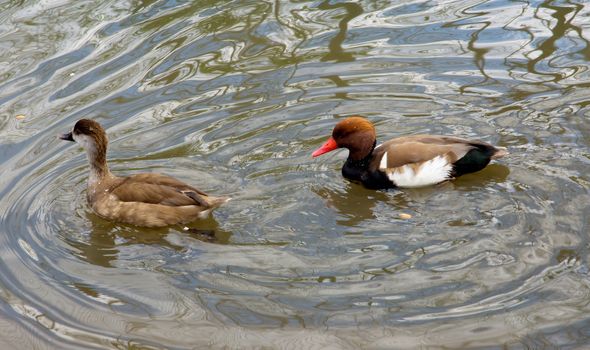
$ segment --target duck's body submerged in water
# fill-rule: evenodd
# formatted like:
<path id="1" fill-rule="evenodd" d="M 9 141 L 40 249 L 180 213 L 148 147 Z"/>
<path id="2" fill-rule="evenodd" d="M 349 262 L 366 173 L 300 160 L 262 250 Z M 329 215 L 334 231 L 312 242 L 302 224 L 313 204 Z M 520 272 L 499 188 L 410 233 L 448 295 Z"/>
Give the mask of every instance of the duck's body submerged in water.
<path id="1" fill-rule="evenodd" d="M 502 147 L 497 147 L 484 142 L 446 136 L 424 135 L 415 135 L 397 138 L 387 141 L 377 147 L 375 130 L 371 122 L 361 116 L 353 116 L 340 121 L 333 130 L 332 135 L 320 148 L 313 152 L 312 156 L 315 157 L 338 148 L 346 148 L 350 151 L 348 158 L 342 169 L 343 176 L 350 180 L 362 183 L 366 188 L 377 189 L 400 187 L 412 188 L 432 185 L 456 178 L 461 175 L 478 171 L 486 167 L 491 160 L 500 158 L 508 154 L 507 150 Z"/>
<path id="2" fill-rule="evenodd" d="M 213 197 L 172 177 L 154 173 L 139 174 L 126 177 L 119 177 L 112 174 L 107 166 L 106 155 L 108 141 L 106 133 L 100 124 L 92 120 L 81 119 L 75 125 L 72 131 L 59 137 L 63 140 L 72 141 L 79 143 L 86 151 L 90 165 L 87 193 L 88 203 L 96 214 L 111 221 L 146 227 L 160 227 L 191 222 L 199 218 L 204 218 L 215 208 L 228 201 L 229 197 Z"/>

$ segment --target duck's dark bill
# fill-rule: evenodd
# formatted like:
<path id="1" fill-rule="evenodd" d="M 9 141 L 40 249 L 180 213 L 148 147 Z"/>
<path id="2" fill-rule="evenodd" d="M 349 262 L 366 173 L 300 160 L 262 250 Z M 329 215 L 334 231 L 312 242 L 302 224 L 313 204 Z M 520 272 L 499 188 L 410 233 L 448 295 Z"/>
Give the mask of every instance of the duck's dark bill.
<path id="1" fill-rule="evenodd" d="M 72 135 L 71 131 L 70 133 L 63 134 L 58 137 L 62 140 L 63 140 L 75 142 L 75 141 L 72 136 Z"/>

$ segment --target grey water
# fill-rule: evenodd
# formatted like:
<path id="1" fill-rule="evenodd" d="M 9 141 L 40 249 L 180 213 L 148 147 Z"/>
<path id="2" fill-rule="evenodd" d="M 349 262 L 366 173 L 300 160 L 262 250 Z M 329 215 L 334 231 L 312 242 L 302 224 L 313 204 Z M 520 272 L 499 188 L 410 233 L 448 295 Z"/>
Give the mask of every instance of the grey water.
<path id="1" fill-rule="evenodd" d="M 0 1 L 0 348 L 10 349 L 124 349 L 279 348 L 302 349 L 481 348 L 584 348 L 590 341 L 590 296 L 589 259 L 590 175 L 590 3 L 583 1 L 430 0 L 388 1 L 50 1 Z M 347 152 L 337 151 L 313 160 L 310 153 L 325 141 L 338 119 L 357 113 L 375 122 L 379 141 L 414 133 L 446 134 L 479 139 L 509 148 L 511 154 L 481 171 L 439 186 L 408 190 L 372 191 L 344 180 L 339 173 Z M 80 118 L 93 118 L 104 125 L 110 137 L 109 160 L 112 171 L 120 175 L 161 171 L 212 193 L 233 196 L 233 200 L 187 231 L 181 227 L 146 229 L 109 223 L 93 214 L 85 201 L 86 159 L 81 147 L 56 139 Z M 215 235 L 213 240 L 203 238 L 198 231 Z"/>

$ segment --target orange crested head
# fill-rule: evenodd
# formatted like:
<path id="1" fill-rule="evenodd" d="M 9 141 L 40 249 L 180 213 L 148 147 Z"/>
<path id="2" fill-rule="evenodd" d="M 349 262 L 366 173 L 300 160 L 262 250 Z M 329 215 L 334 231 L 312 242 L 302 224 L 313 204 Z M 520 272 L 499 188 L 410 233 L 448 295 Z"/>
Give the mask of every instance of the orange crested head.
<path id="1" fill-rule="evenodd" d="M 360 116 L 351 116 L 337 123 L 333 130 L 332 135 L 322 146 L 312 153 L 313 158 L 338 148 L 346 148 L 350 150 L 350 157 L 353 159 L 360 159 L 367 155 L 372 149 L 374 145 L 376 137 L 375 130 L 373 124 L 365 118 Z"/>

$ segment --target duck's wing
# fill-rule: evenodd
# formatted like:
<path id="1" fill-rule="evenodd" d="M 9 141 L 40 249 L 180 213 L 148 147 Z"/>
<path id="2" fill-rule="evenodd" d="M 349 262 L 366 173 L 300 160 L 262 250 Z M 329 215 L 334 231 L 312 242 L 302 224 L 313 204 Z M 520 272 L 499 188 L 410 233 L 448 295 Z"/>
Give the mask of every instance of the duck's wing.
<path id="1" fill-rule="evenodd" d="M 114 195 L 122 202 L 136 202 L 154 204 L 158 204 L 168 206 L 179 206 L 196 205 L 205 207 L 209 207 L 210 203 L 207 199 L 207 195 L 203 192 L 176 179 L 164 175 L 156 174 L 138 174 L 124 179 L 121 183 L 109 191 Z"/>
<path id="2" fill-rule="evenodd" d="M 144 173 L 130 176 L 127 178 L 129 182 L 135 182 L 145 184 L 147 183 L 150 184 L 166 186 L 174 188 L 180 191 L 192 191 L 198 194 L 202 195 L 207 196 L 208 194 L 179 180 L 175 178 L 166 175 L 155 173 Z"/>
<path id="3" fill-rule="evenodd" d="M 441 156 L 448 155 L 451 162 L 455 161 L 463 157 L 467 152 L 476 146 L 466 140 L 441 136 L 437 137 L 429 135 L 414 135 L 395 139 L 388 141 L 376 148 L 375 153 L 379 168 L 395 168 L 410 164 L 421 163 L 428 161 Z"/>
<path id="4" fill-rule="evenodd" d="M 483 142 L 447 136 L 421 135 L 414 135 L 395 139 L 386 142 L 375 149 L 372 167 L 385 173 L 391 181 L 400 187 L 420 187 L 435 184 L 469 172 L 473 172 L 483 169 L 492 158 L 498 158 L 506 154 L 506 150 Z"/>

